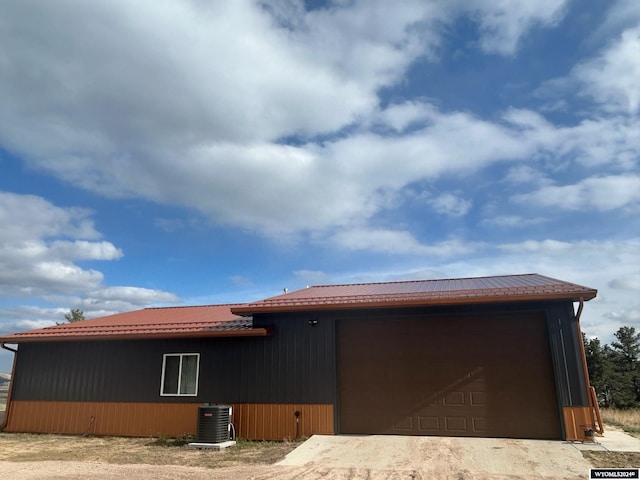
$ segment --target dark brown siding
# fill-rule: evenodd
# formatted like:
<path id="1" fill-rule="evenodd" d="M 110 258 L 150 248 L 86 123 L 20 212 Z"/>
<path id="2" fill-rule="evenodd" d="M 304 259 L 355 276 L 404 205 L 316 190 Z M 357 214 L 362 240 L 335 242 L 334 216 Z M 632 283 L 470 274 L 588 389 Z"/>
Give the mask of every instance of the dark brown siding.
<path id="1" fill-rule="evenodd" d="M 144 402 L 185 403 L 201 402 L 268 403 L 312 403 L 333 404 L 335 396 L 335 354 L 333 322 L 323 321 L 312 327 L 304 320 L 289 317 L 267 319 L 275 331 L 272 337 L 138 341 L 114 341 L 27 343 L 20 345 L 16 361 L 14 392 L 13 399 L 20 400 L 88 402 Z M 198 397 L 160 397 L 160 385 L 163 353 L 200 353 L 200 368 Z"/>
<path id="2" fill-rule="evenodd" d="M 561 438 L 561 432 L 545 315 L 541 313 L 389 318 L 383 319 L 346 320 L 338 322 L 339 352 L 340 433 L 361 433 L 532 438 Z"/>
<path id="3" fill-rule="evenodd" d="M 589 405 L 584 372 L 582 365 L 582 352 L 579 344 L 582 340 L 578 334 L 577 323 L 571 303 L 563 302 L 548 304 L 546 310 L 554 372 L 556 380 L 556 386 L 560 406 L 585 406 Z"/>

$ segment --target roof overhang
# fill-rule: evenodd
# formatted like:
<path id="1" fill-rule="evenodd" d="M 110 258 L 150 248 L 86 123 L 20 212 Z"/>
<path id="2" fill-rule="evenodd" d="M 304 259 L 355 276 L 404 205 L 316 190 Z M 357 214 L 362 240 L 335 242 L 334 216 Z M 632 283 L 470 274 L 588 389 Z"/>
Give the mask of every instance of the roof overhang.
<path id="1" fill-rule="evenodd" d="M 59 335 L 48 335 L 44 334 L 34 335 L 29 333 L 12 335 L 5 337 L 0 337 L 0 343 L 7 344 L 14 344 L 48 342 L 90 341 L 144 340 L 179 339 L 216 338 L 243 337 L 262 337 L 269 336 L 273 333 L 271 328 L 266 327 L 264 328 L 258 328 L 230 330 L 188 332 L 156 333 L 99 334 Z"/>
<path id="2" fill-rule="evenodd" d="M 596 298 L 597 290 L 592 289 L 578 294 L 563 292 L 545 292 L 541 293 L 528 291 L 519 293 L 513 291 L 503 295 L 490 294 L 476 290 L 465 290 L 453 292 L 447 292 L 446 295 L 430 294 L 417 296 L 413 295 L 373 295 L 369 298 L 365 296 L 335 298 L 330 302 L 324 302 L 320 299 L 307 299 L 303 298 L 287 300 L 280 297 L 277 302 L 264 301 L 232 308 L 232 313 L 239 315 L 249 315 L 261 313 L 271 313 L 305 311 L 317 311 L 365 309 L 379 309 L 417 307 L 465 305 L 472 304 L 479 304 L 525 302 L 568 301 L 576 302 L 581 300 L 586 301 Z"/>

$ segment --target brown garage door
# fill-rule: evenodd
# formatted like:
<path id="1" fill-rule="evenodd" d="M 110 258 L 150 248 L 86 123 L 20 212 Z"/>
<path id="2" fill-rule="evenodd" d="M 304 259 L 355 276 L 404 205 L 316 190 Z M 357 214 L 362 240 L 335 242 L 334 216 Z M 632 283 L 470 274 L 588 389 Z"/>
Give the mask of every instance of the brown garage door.
<path id="1" fill-rule="evenodd" d="M 527 313 L 503 315 L 355 319 L 338 321 L 339 429 L 340 433 L 360 433 L 422 435 L 471 436 L 561 439 L 560 425 L 544 315 Z"/>

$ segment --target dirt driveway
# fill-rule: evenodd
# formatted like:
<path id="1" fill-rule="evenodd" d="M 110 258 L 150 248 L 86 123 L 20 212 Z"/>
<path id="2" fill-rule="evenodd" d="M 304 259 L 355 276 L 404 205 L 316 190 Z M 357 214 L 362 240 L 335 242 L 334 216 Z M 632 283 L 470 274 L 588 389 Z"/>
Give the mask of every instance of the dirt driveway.
<path id="1" fill-rule="evenodd" d="M 292 467 L 313 466 L 329 469 L 362 472 L 364 478 L 371 478 L 367 474 L 372 473 L 372 478 L 497 479 L 583 479 L 587 477 L 591 465 L 576 448 L 564 442 L 552 441 L 476 438 L 384 436 L 371 435 L 367 436 L 314 436 L 287 456 L 279 465 Z M 392 471 L 397 477 L 390 476 Z"/>
<path id="2" fill-rule="evenodd" d="M 174 479 L 239 479 L 273 480 L 306 479 L 351 479 L 388 480 L 403 479 L 510 480 L 519 479 L 587 479 L 590 464 L 574 446 L 560 442 L 430 437 L 358 436 L 315 436 L 300 445 L 276 465 L 270 464 L 293 449 L 296 445 L 241 446 L 237 449 L 223 452 L 188 450 L 182 448 L 150 447 L 146 439 L 85 438 L 39 435 L 0 434 L 0 470 L 2 477 L 19 480 L 44 479 L 85 479 L 118 480 L 132 478 L 153 480 Z"/>

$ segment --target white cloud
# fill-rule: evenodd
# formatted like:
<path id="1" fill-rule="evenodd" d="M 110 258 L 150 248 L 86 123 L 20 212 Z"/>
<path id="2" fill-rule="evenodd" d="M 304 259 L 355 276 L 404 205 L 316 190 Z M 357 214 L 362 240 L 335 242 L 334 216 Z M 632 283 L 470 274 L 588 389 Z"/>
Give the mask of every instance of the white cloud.
<path id="1" fill-rule="evenodd" d="M 543 241 L 528 240 L 520 243 L 512 244 L 505 244 L 498 247 L 508 252 L 517 253 L 540 253 L 546 255 L 544 256 L 563 254 L 575 247 L 572 243 L 548 239 Z"/>
<path id="2" fill-rule="evenodd" d="M 609 166 L 621 170 L 631 170 L 636 167 L 638 155 L 637 140 L 637 132 L 640 128 L 640 120 L 634 117 L 612 116 L 601 116 L 585 119 L 574 125 L 555 125 L 546 120 L 543 116 L 531 110 L 509 109 L 502 118 L 520 132 L 523 141 L 533 144 L 535 154 L 532 159 L 539 161 L 553 171 L 572 162 L 591 168 L 605 166 Z"/>
<path id="3" fill-rule="evenodd" d="M 630 27 L 640 24 L 640 4 L 635 0 L 617 0 L 612 2 L 605 19 L 596 32 L 596 36 L 609 36 L 613 33 L 614 35 Z"/>
<path id="4" fill-rule="evenodd" d="M 517 166 L 510 168 L 504 179 L 505 182 L 516 184 L 535 184 L 548 183 L 548 179 L 546 178 L 545 174 L 529 165 L 517 165 Z"/>
<path id="5" fill-rule="evenodd" d="M 177 296 L 171 293 L 148 288 L 125 286 L 114 286 L 112 287 L 105 287 L 98 290 L 87 292 L 87 296 L 89 300 L 112 301 L 122 301 L 130 304 L 139 306 L 162 303 L 175 302 L 179 300 Z"/>
<path id="6" fill-rule="evenodd" d="M 467 113 L 456 112 L 444 113 L 427 104 L 415 103 L 413 108 L 420 112 L 419 117 L 411 113 L 398 122 L 413 121 L 413 130 L 398 136 L 390 137 L 365 131 L 319 144 L 311 142 L 298 146 L 263 143 L 236 144 L 230 143 L 213 143 L 195 146 L 181 152 L 181 161 L 176 163 L 173 153 L 164 151 L 147 152 L 134 163 L 125 157 L 94 161 L 72 174 L 83 187 L 108 195 L 140 196 L 162 203 L 183 205 L 196 209 L 215 222 L 238 226 L 279 238 L 293 234 L 341 228 L 356 221 L 363 222 L 393 205 L 404 188 L 414 182 L 446 175 L 467 175 L 500 161 L 538 161 L 540 168 L 522 165 L 506 179 L 523 181 L 548 167 L 556 169 L 573 161 L 589 166 L 603 164 L 622 169 L 632 169 L 638 156 L 634 154 L 633 131 L 640 126 L 636 120 L 606 119 L 586 120 L 573 127 L 555 127 L 533 111 L 511 110 L 505 114 L 505 124 L 487 122 Z M 176 222 L 158 222 L 162 228 L 177 228 Z M 469 208 L 463 202 L 458 205 L 458 214 Z"/>
<path id="7" fill-rule="evenodd" d="M 179 298 L 175 295 L 167 292 L 136 287 L 106 287 L 95 291 L 79 292 L 79 295 L 41 295 L 41 300 L 53 306 L 19 305 L 11 307 L 0 308 L 0 333 L 7 334 L 38 328 L 42 328 L 65 322 L 65 315 L 69 313 L 71 309 L 79 309 L 83 311 L 84 317 L 88 319 L 140 309 L 150 305 L 159 306 L 178 302 Z M 30 301 L 40 302 L 39 297 L 34 295 Z"/>
<path id="8" fill-rule="evenodd" d="M 3 242 L 35 237 L 60 236 L 75 237 L 85 239 L 94 239 L 99 237 L 99 233 L 94 228 L 93 221 L 88 218 L 91 213 L 89 210 L 75 207 L 69 208 L 58 208 L 43 198 L 32 195 L 20 195 L 9 192 L 0 192 L 0 223 L 2 227 L 1 233 Z"/>
<path id="9" fill-rule="evenodd" d="M 533 26 L 553 27 L 562 19 L 568 0 L 477 0 L 471 3 L 465 2 L 461 3 L 471 10 L 472 14 L 478 21 L 481 33 L 480 44 L 481 48 L 487 52 L 496 53 L 505 55 L 514 54 L 517 49 L 521 39 Z"/>
<path id="10" fill-rule="evenodd" d="M 640 110 L 640 86 L 637 80 L 640 76 L 640 59 L 638 53 L 640 49 L 640 4 L 634 0 L 621 0 L 614 3 L 608 13 L 607 18 L 593 36 L 591 40 L 595 53 L 583 59 L 573 67 L 567 76 L 548 80 L 536 91 L 537 95 L 548 98 L 547 108 L 553 110 L 554 106 L 566 108 L 567 100 L 575 96 L 591 99 L 596 105 L 595 111 L 599 114 L 636 115 Z"/>
<path id="11" fill-rule="evenodd" d="M 454 217 L 460 217 L 466 215 L 472 205 L 471 200 L 464 199 L 452 193 L 443 193 L 429 201 L 429 202 L 436 212 L 442 214 Z"/>
<path id="12" fill-rule="evenodd" d="M 94 240 L 101 236 L 94 228 L 88 211 L 83 209 L 57 207 L 41 197 L 4 192 L 0 192 L 0 223 L 7 228 L 0 229 L 0 297 L 27 299 L 31 302 L 44 303 L 54 306 L 39 307 L 23 306 L 0 309 L 1 328 L 9 332 L 51 325 L 64 320 L 64 315 L 72 308 L 81 308 L 87 317 L 111 314 L 152 304 L 179 302 L 177 295 L 159 290 L 127 286 L 108 287 L 103 284 L 104 276 L 99 270 L 83 268 L 75 262 L 116 260 L 122 257 L 122 251 L 106 240 Z"/>
<path id="13" fill-rule="evenodd" d="M 429 104 L 422 102 L 415 101 L 413 102 L 406 102 L 399 104 L 395 104 L 389 105 L 386 109 L 382 110 L 374 117 L 374 121 L 379 122 L 384 125 L 390 127 L 397 132 L 401 132 L 413 124 L 427 120 L 436 113 L 435 109 Z"/>
<path id="14" fill-rule="evenodd" d="M 90 242 L 83 240 L 77 240 L 72 242 L 68 241 L 55 241 L 51 243 L 50 248 L 52 254 L 57 257 L 73 260 L 112 260 L 121 258 L 123 255 L 122 251 L 109 242 L 104 241 L 98 242 Z"/>
<path id="15" fill-rule="evenodd" d="M 611 280 L 608 285 L 612 288 L 619 289 L 624 289 L 635 292 L 640 292 L 640 270 L 636 271 L 636 272 L 618 277 Z"/>
<path id="16" fill-rule="evenodd" d="M 572 75 L 576 82 L 582 83 L 583 92 L 598 102 L 603 110 L 610 112 L 625 112 L 631 114 L 637 114 L 640 110 L 640 38 L 640 26 L 623 31 L 619 38 L 595 57 L 586 61 L 574 68 Z"/>
<path id="17" fill-rule="evenodd" d="M 533 192 L 514 196 L 513 200 L 520 203 L 533 203 L 541 207 L 551 207 L 568 210 L 595 209 L 601 211 L 609 211 L 627 207 L 635 209 L 640 201 L 640 176 L 635 175 L 613 176 L 588 178 L 572 185 L 556 186 L 545 186 Z"/>
<path id="18" fill-rule="evenodd" d="M 422 2 L 408 2 L 405 9 L 384 2 L 346 5 L 287 18 L 289 29 L 277 24 L 266 10 L 249 1 L 240 0 L 227 4 L 183 2 L 160 3 L 150 0 L 131 2 L 119 0 L 103 4 L 70 1 L 56 6 L 27 0 L 6 3 L 0 12 L 6 21 L 4 48 L 5 75 L 0 74 L 0 101 L 6 114 L 0 117 L 0 132 L 6 145 L 41 156 L 56 152 L 57 168 L 72 171 L 82 168 L 87 154 L 138 162 L 139 150 L 150 144 L 181 148 L 213 142 L 263 142 L 294 134 L 310 135 L 337 130 L 377 108 L 376 89 L 395 82 L 411 62 L 431 47 L 430 34 L 415 35 L 410 26 L 438 14 Z M 20 131 L 15 120 L 33 121 L 33 132 Z M 28 104 L 14 96 L 30 97 Z"/>
<path id="19" fill-rule="evenodd" d="M 35 329 L 44 328 L 55 325 L 57 323 L 52 321 L 46 320 L 23 320 L 16 323 L 17 328 L 18 327 L 20 332 L 21 331 Z"/>
<path id="20" fill-rule="evenodd" d="M 547 220 L 541 217 L 537 217 L 529 218 L 518 215 L 498 215 L 494 216 L 490 216 L 482 220 L 482 223 L 506 228 L 523 227 L 545 223 Z"/>
<path id="21" fill-rule="evenodd" d="M 258 5 L 247 0 L 228 3 L 130 1 L 120 0 L 102 4 L 73 1 L 55 5 L 23 0 L 3 3 L 0 13 L 6 20 L 0 80 L 0 143 L 35 165 L 75 185 L 111 197 L 140 197 L 158 202 L 195 208 L 214 221 L 278 236 L 339 227 L 377 214 L 406 184 L 446 172 L 474 171 L 497 161 L 534 155 L 535 143 L 518 128 L 487 122 L 466 113 L 441 113 L 424 101 L 402 103 L 380 110 L 379 90 L 395 85 L 417 58 L 434 58 L 445 27 L 468 13 L 480 22 L 483 49 L 512 54 L 520 38 L 537 26 L 552 26 L 562 13 L 562 1 L 481 2 L 474 4 L 407 0 L 400 5 L 382 1 L 345 2 L 306 12 L 299 1 Z M 400 132 L 415 128 L 393 141 L 367 132 L 365 126 L 382 122 Z M 316 143 L 314 135 L 338 133 L 352 127 L 357 134 Z M 293 135 L 308 140 L 296 147 L 279 143 Z M 161 228 L 176 228 L 176 222 L 158 221 Z"/>
<path id="22" fill-rule="evenodd" d="M 96 238 L 100 235 L 95 230 L 86 210 L 71 208 L 66 209 L 55 206 L 40 197 L 0 192 L 0 223 L 7 228 L 0 229 L 0 296 L 12 295 L 17 292 L 23 294 L 34 294 L 51 291 L 61 292 L 79 289 L 83 290 L 99 286 L 103 278 L 102 274 L 95 270 L 86 270 L 73 263 L 76 260 L 98 260 L 118 258 L 123 253 L 110 243 L 105 241 L 89 241 L 81 238 Z M 81 239 L 70 241 L 61 238 L 79 238 Z"/>
<path id="23" fill-rule="evenodd" d="M 335 234 L 330 241 L 341 248 L 348 250 L 361 251 L 359 250 L 383 253 L 409 255 L 416 255 L 440 257 L 450 257 L 458 255 L 465 255 L 475 252 L 483 246 L 477 242 L 464 242 L 456 238 L 452 238 L 432 244 L 423 244 L 407 231 L 365 228 L 344 230 Z"/>
<path id="24" fill-rule="evenodd" d="M 240 226 L 276 236 L 303 231 L 323 230 L 368 218 L 388 206 L 394 195 L 410 183 L 423 178 L 433 178 L 444 173 L 468 173 L 482 168 L 495 161 L 524 157 L 533 154 L 535 146 L 521 138 L 520 132 L 487 122 L 465 113 L 442 113 L 426 104 L 423 111 L 429 112 L 429 119 L 409 134 L 394 139 L 366 132 L 318 145 L 313 143 L 296 146 L 279 145 L 266 143 L 241 145 L 222 143 L 214 143 L 189 150 L 178 164 L 169 153 L 161 152 L 141 163 L 131 163 L 125 159 L 115 159 L 105 164 L 93 163 L 88 174 L 78 179 L 84 187 L 107 194 L 113 193 L 113 189 L 129 195 L 140 195 L 160 202 L 185 205 L 199 210 L 215 221 Z M 459 131 L 465 131 L 465 140 L 460 142 Z"/>

